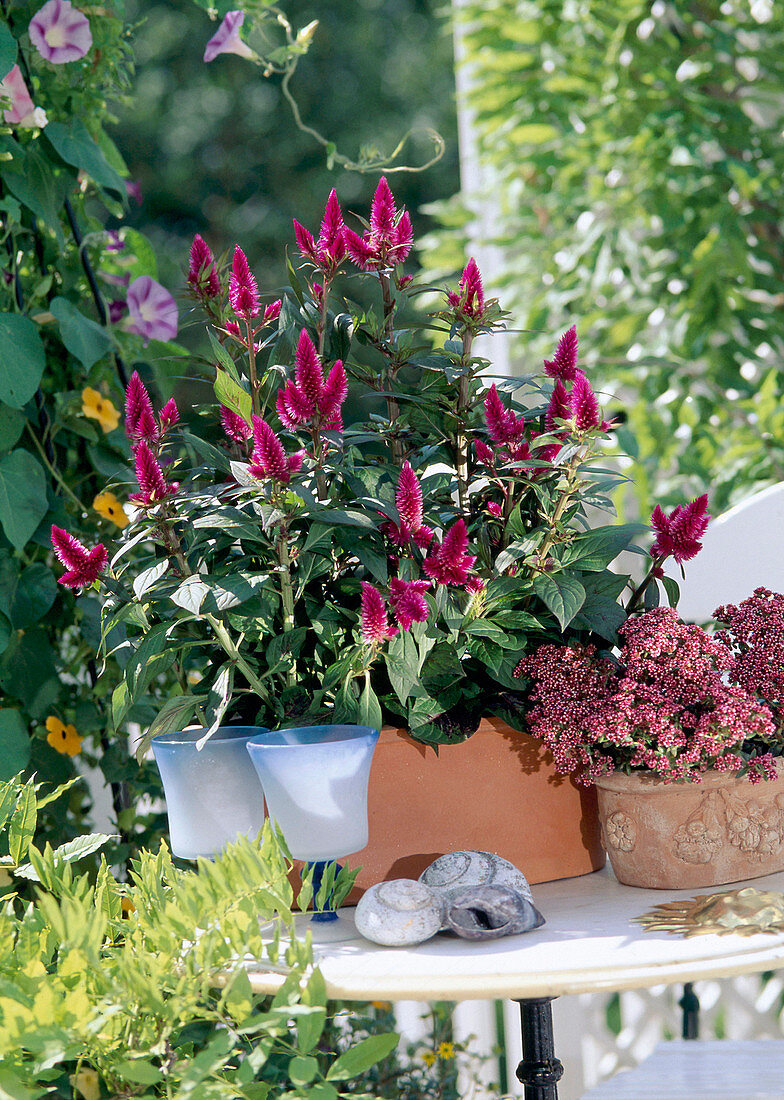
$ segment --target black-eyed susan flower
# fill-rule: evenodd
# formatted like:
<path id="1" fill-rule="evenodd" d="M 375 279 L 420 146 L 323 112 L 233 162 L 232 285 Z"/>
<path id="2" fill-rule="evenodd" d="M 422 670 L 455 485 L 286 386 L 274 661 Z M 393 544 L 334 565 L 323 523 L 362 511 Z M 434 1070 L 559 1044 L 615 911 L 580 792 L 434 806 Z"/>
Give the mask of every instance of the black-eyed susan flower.
<path id="1" fill-rule="evenodd" d="M 455 1054 L 455 1048 L 453 1043 L 449 1041 L 442 1041 L 437 1048 L 437 1053 L 438 1057 L 444 1060 L 448 1060 L 453 1058 Z"/>
<path id="2" fill-rule="evenodd" d="M 104 492 L 97 495 L 93 502 L 93 508 L 103 517 L 122 529 L 128 525 L 129 521 L 122 504 L 114 494 L 110 492 Z"/>
<path id="3" fill-rule="evenodd" d="M 84 416 L 98 420 L 103 432 L 107 433 L 117 428 L 120 418 L 120 414 L 111 401 L 96 390 L 87 386 L 82 393 L 82 411 Z"/>
<path id="4" fill-rule="evenodd" d="M 432 1067 L 436 1061 L 437 1056 L 435 1052 L 431 1050 L 424 1050 L 421 1055 L 422 1060 L 427 1067 Z"/>
<path id="5" fill-rule="evenodd" d="M 55 716 L 51 715 L 46 719 L 45 726 L 48 731 L 47 740 L 48 744 L 61 754 L 75 756 L 81 752 L 82 739 L 72 724 L 65 724 Z"/>

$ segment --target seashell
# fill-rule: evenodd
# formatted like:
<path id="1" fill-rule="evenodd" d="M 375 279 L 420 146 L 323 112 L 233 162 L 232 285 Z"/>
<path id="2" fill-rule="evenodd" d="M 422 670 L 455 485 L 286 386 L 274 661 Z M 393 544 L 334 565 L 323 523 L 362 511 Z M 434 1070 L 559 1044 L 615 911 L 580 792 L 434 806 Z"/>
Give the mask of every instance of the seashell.
<path id="1" fill-rule="evenodd" d="M 440 931 L 444 923 L 444 903 L 440 894 L 421 881 L 406 879 L 380 882 L 367 890 L 358 903 L 354 914 L 355 926 L 362 936 L 371 941 L 386 946 L 407 946 L 423 942 Z"/>
<path id="2" fill-rule="evenodd" d="M 494 884 L 484 884 L 476 886 L 461 886 L 445 891 L 446 910 L 445 927 L 462 938 L 472 940 L 487 940 L 530 931 L 542 925 L 545 920 L 531 901 L 512 887 Z"/>
<path id="3" fill-rule="evenodd" d="M 483 851 L 458 851 L 438 857 L 420 876 L 419 881 L 439 891 L 468 886 L 498 885 L 508 887 L 515 891 L 530 903 L 533 899 L 529 885 L 524 875 L 510 862 L 492 853 Z"/>

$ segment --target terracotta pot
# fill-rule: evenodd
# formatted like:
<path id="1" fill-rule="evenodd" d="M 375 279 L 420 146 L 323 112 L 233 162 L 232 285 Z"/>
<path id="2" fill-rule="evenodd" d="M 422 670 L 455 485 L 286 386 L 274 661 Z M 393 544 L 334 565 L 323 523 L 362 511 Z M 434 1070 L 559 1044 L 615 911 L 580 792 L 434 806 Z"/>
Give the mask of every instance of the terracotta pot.
<path id="1" fill-rule="evenodd" d="M 415 878 L 437 857 L 454 850 L 489 850 L 513 862 L 534 883 L 585 874 L 601 868 L 606 860 L 601 845 L 594 789 L 584 789 L 554 771 L 552 758 L 532 736 L 516 731 L 496 717 L 483 720 L 477 732 L 464 743 L 441 747 L 437 757 L 433 749 L 414 741 L 404 730 L 382 729 L 371 769 L 369 792 L 369 846 L 346 859 L 350 867 L 361 866 L 356 897 L 369 886 L 384 879 Z"/>
<path id="2" fill-rule="evenodd" d="M 629 775 L 614 772 L 596 782 L 603 838 L 615 875 L 622 884 L 647 888 L 678 889 L 712 886 L 767 875 L 784 869 L 784 776 L 755 784 L 731 774 L 708 771 L 700 783 L 664 783 L 645 773 Z"/>

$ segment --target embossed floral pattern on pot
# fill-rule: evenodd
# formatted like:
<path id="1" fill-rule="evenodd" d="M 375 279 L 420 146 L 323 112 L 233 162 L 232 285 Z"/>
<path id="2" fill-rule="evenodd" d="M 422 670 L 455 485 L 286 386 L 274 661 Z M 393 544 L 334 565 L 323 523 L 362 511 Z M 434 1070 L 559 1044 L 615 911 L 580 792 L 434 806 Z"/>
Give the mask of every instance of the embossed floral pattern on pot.
<path id="1" fill-rule="evenodd" d="M 634 820 L 628 815 L 618 810 L 608 816 L 605 826 L 605 835 L 608 846 L 617 850 L 632 851 L 635 845 L 637 832 Z"/>

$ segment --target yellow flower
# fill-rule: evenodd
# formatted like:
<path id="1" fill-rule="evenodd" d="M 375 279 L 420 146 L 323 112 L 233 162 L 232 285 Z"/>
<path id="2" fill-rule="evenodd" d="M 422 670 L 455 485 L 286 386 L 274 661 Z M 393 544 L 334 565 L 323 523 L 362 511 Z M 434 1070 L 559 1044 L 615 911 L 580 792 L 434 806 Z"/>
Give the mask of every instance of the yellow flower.
<path id="1" fill-rule="evenodd" d="M 122 504 L 115 495 L 110 492 L 104 492 L 97 495 L 93 502 L 93 508 L 103 517 L 122 529 L 130 522 L 124 510 Z"/>
<path id="2" fill-rule="evenodd" d="M 136 912 L 136 908 L 130 898 L 122 897 L 121 902 L 121 912 L 123 917 L 126 918 L 130 917 L 131 913 Z"/>
<path id="3" fill-rule="evenodd" d="M 104 433 L 108 433 L 118 427 L 120 414 L 109 399 L 104 397 L 101 393 L 90 387 L 86 387 L 82 393 L 82 411 L 84 416 L 98 420 Z"/>
<path id="4" fill-rule="evenodd" d="M 453 1058 L 455 1053 L 454 1043 L 447 1041 L 442 1041 L 439 1046 L 437 1052 L 439 1058 L 446 1060 Z"/>
<path id="5" fill-rule="evenodd" d="M 72 724 L 65 725 L 55 716 L 50 715 L 46 720 L 45 726 L 48 731 L 47 741 L 58 753 L 74 756 L 81 752 L 82 739 Z"/>
<path id="6" fill-rule="evenodd" d="M 432 1050 L 427 1050 L 422 1053 L 422 1059 L 426 1066 L 431 1067 L 435 1063 L 436 1059 L 436 1055 Z"/>
<path id="7" fill-rule="evenodd" d="M 75 1075 L 70 1078 L 71 1083 L 78 1092 L 80 1093 L 84 1100 L 100 1100 L 100 1086 L 98 1073 L 93 1068 L 83 1068 Z"/>
<path id="8" fill-rule="evenodd" d="M 391 1009 L 391 1002 L 387 1001 L 372 1001 L 370 1006 L 380 1011 L 386 1011 Z"/>

